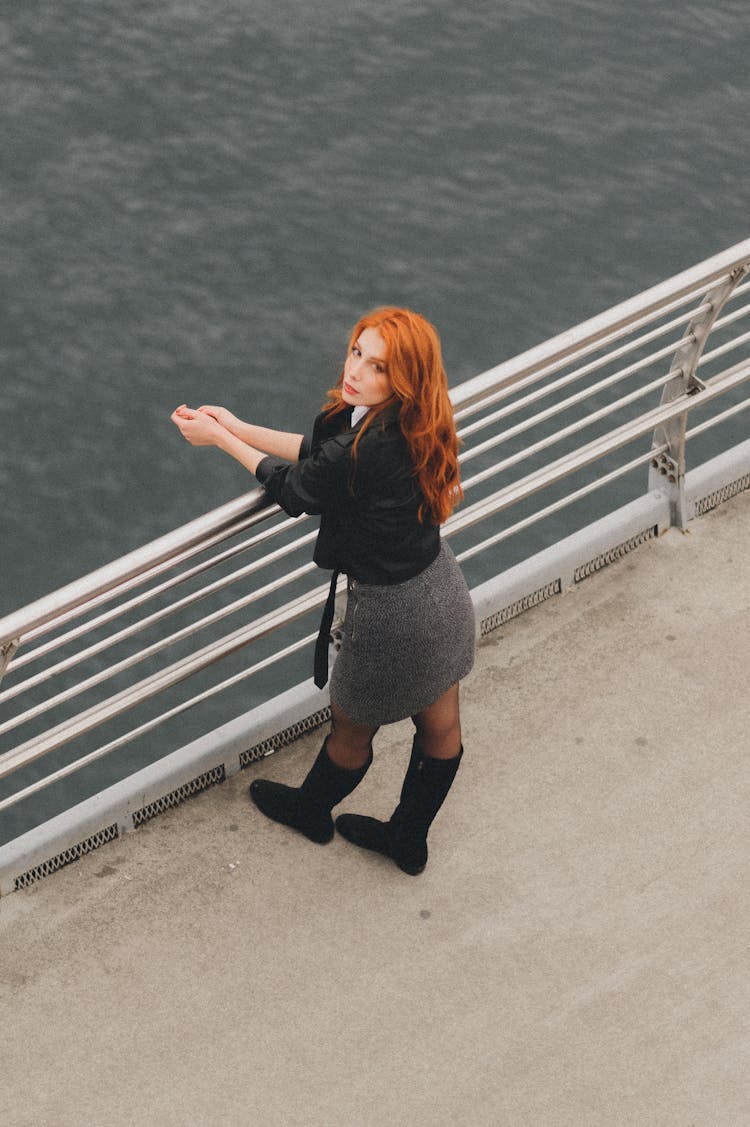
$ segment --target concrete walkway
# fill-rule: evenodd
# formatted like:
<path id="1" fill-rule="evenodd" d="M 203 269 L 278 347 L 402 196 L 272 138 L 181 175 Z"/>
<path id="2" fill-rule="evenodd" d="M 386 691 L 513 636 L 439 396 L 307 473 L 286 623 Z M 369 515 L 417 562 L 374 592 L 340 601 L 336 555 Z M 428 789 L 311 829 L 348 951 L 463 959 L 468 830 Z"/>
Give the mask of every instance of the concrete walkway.
<path id="1" fill-rule="evenodd" d="M 750 1122 L 750 693 L 750 495 L 745 494 L 679 532 L 652 541 L 567 594 L 520 617 L 485 641 L 464 692 L 465 762 L 431 836 L 431 863 L 421 878 L 407 878 L 386 860 L 361 853 L 340 839 L 323 848 L 265 820 L 248 804 L 247 788 L 254 775 L 299 781 L 320 741 L 311 737 L 0 904 L 0 1123 L 5 1127 L 450 1127 L 746 1127 Z M 376 762 L 361 788 L 342 807 L 387 816 L 397 796 L 411 738 L 408 723 L 383 730 L 376 742 Z"/>

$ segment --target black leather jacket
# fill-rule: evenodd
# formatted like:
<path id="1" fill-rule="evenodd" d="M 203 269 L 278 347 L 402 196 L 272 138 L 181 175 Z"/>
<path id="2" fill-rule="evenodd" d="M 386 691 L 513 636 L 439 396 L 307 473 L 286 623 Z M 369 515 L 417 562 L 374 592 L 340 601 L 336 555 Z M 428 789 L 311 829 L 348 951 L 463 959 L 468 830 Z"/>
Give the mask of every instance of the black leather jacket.
<path id="1" fill-rule="evenodd" d="M 396 584 L 420 574 L 438 555 L 440 548 L 440 528 L 428 517 L 423 524 L 417 516 L 422 494 L 414 477 L 408 447 L 398 423 L 397 408 L 386 408 L 367 430 L 358 445 L 353 468 L 351 450 L 362 421 L 352 429 L 350 409 L 331 419 L 322 413 L 316 417 L 311 438 L 302 439 L 299 462 L 291 464 L 274 456 L 267 456 L 257 465 L 256 476 L 271 497 L 290 515 L 320 514 L 321 522 L 313 559 L 322 568 L 338 570 L 363 583 Z"/>

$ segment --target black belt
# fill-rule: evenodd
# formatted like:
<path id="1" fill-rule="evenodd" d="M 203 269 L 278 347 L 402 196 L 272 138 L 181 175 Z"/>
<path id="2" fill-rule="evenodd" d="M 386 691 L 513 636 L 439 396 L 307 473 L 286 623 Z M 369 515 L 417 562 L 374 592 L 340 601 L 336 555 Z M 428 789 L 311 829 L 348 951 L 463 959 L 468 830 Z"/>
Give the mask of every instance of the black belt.
<path id="1" fill-rule="evenodd" d="M 328 682 L 328 662 L 330 635 L 334 612 L 337 581 L 340 573 L 334 570 L 331 580 L 328 597 L 324 608 L 318 635 L 315 645 L 314 666 L 314 683 L 321 690 Z"/>

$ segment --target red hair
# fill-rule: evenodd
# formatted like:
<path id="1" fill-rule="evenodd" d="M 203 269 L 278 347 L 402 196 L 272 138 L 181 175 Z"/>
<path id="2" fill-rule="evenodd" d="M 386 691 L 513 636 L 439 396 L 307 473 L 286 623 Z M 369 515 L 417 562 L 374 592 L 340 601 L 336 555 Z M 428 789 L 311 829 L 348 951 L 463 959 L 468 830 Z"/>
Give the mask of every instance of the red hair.
<path id="1" fill-rule="evenodd" d="M 386 401 L 370 409 L 353 445 L 353 458 L 361 437 L 387 406 L 398 404 L 399 425 L 407 443 L 423 500 L 419 509 L 419 519 L 424 520 L 428 512 L 436 524 L 443 523 L 463 496 L 459 478 L 458 443 L 439 336 L 432 324 L 420 315 L 404 308 L 384 307 L 365 314 L 355 326 L 350 339 L 350 350 L 364 329 L 371 328 L 380 333 L 386 345 L 386 372 L 393 392 Z M 328 393 L 324 410 L 332 416 L 348 408 L 342 396 L 343 371 L 337 383 Z"/>

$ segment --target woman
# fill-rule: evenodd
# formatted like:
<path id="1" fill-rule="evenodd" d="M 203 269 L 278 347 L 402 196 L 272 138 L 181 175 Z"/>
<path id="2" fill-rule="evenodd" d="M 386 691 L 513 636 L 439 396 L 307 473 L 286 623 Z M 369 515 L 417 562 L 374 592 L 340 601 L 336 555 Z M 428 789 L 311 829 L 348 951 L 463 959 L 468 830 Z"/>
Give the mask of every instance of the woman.
<path id="1" fill-rule="evenodd" d="M 222 407 L 178 408 L 171 418 L 192 445 L 216 445 L 256 475 L 272 499 L 291 515 L 320 514 L 321 523 L 314 554 L 315 563 L 334 572 L 316 654 L 316 684 L 325 685 L 329 630 L 337 573 L 347 573 L 348 593 L 342 643 L 330 677 L 332 728 L 303 784 L 296 788 L 261 779 L 252 782 L 250 796 L 263 813 L 321 843 L 333 838 L 332 808 L 356 788 L 372 762 L 372 740 L 380 725 L 411 717 L 416 730 L 399 804 L 388 822 L 353 814 L 340 815 L 335 826 L 348 841 L 392 858 L 402 871 L 414 876 L 426 868 L 428 831 L 449 790 L 462 757 L 458 683 L 473 667 L 475 626 L 471 598 L 455 558 L 440 536 L 440 527 L 461 497 L 455 428 L 438 334 L 428 321 L 409 310 L 388 307 L 366 314 L 354 328 L 343 370 L 308 438 L 244 423 Z"/>

